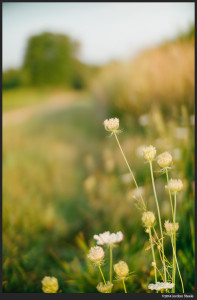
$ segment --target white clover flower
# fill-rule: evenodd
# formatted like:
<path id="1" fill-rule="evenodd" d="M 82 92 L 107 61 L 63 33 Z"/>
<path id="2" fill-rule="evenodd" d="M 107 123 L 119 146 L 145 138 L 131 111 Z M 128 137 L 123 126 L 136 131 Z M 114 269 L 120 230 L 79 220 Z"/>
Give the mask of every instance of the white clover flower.
<path id="1" fill-rule="evenodd" d="M 107 284 L 106 285 L 102 282 L 99 283 L 96 288 L 97 288 L 97 290 L 101 293 L 110 293 L 111 290 L 113 286 L 113 283 L 110 283 L 109 281 L 105 283 Z"/>
<path id="2" fill-rule="evenodd" d="M 94 239 L 98 240 L 97 241 L 97 245 L 110 245 L 121 242 L 123 239 L 123 233 L 120 231 L 116 233 L 111 233 L 108 231 L 107 231 L 103 233 L 98 235 L 94 235 Z"/>
<path id="3" fill-rule="evenodd" d="M 170 153 L 168 152 L 163 152 L 165 153 L 161 153 L 157 158 L 157 163 L 158 163 L 160 167 L 165 168 L 169 167 L 171 165 L 172 161 L 172 157 Z"/>
<path id="4" fill-rule="evenodd" d="M 41 284 L 42 282 L 42 289 L 44 293 L 57 293 L 57 292 L 59 288 L 58 282 L 57 278 L 53 277 L 46 276 L 42 279 Z"/>
<path id="5" fill-rule="evenodd" d="M 88 255 L 87 256 L 91 261 L 95 263 L 100 264 L 103 259 L 105 255 L 103 248 L 99 246 L 95 246 L 97 247 L 92 247 L 90 250 Z"/>
<path id="6" fill-rule="evenodd" d="M 125 278 L 128 274 L 129 273 L 129 269 L 127 263 L 123 261 L 119 261 L 118 263 L 114 265 L 114 270 L 116 274 L 117 274 L 119 278 L 124 279 L 125 279 Z"/>
<path id="7" fill-rule="evenodd" d="M 179 227 L 179 223 L 175 223 L 175 227 L 174 224 L 169 222 L 169 220 L 167 220 L 166 222 L 165 220 L 164 226 L 166 230 L 167 233 L 171 235 L 172 234 L 174 233 L 174 228 L 176 232 L 177 230 L 178 232 Z"/>
<path id="8" fill-rule="evenodd" d="M 148 287 L 148 289 L 153 290 L 157 290 L 168 289 L 172 289 L 175 285 L 174 283 L 166 282 L 158 282 L 154 284 L 149 284 Z"/>
<path id="9" fill-rule="evenodd" d="M 169 187 L 172 192 L 180 192 L 183 188 L 183 184 L 181 180 L 180 179 L 176 180 L 178 179 L 170 179 L 169 183 Z"/>
<path id="10" fill-rule="evenodd" d="M 142 221 L 147 228 L 152 226 L 154 224 L 155 220 L 155 216 L 153 212 L 149 211 L 145 212 L 144 212 L 142 216 Z"/>
<path id="11" fill-rule="evenodd" d="M 143 151 L 143 155 L 146 160 L 150 162 L 155 158 L 156 152 L 156 148 L 151 145 L 149 146 L 144 148 Z"/>
<path id="12" fill-rule="evenodd" d="M 119 119 L 117 118 L 112 118 L 110 119 L 106 119 L 104 122 L 104 126 L 106 131 L 110 131 L 113 132 L 118 130 L 119 126 Z"/>

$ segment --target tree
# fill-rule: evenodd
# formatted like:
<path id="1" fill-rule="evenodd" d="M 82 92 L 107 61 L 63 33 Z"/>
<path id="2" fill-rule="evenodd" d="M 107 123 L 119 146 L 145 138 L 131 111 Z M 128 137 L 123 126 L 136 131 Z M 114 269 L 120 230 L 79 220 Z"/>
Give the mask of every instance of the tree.
<path id="1" fill-rule="evenodd" d="M 79 48 L 79 44 L 71 40 L 68 36 L 61 34 L 45 33 L 33 36 L 29 39 L 24 60 L 24 69 L 28 71 L 30 78 L 31 83 L 34 85 L 56 85 L 73 86 L 73 81 L 76 77 L 76 61 L 75 57 L 77 52 Z"/>

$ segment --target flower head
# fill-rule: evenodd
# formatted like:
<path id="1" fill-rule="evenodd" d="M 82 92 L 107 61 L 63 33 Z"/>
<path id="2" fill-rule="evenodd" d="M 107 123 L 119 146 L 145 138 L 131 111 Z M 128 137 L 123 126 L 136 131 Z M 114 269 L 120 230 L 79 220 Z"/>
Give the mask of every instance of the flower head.
<path id="1" fill-rule="evenodd" d="M 119 261 L 118 263 L 114 265 L 114 270 L 116 274 L 117 274 L 119 278 L 124 279 L 125 279 L 125 278 L 128 274 L 129 273 L 129 269 L 127 263 L 123 261 Z"/>
<path id="2" fill-rule="evenodd" d="M 144 212 L 142 216 L 142 221 L 147 228 L 152 226 L 154 224 L 155 220 L 155 216 L 153 212 L 149 211 L 145 212 Z"/>
<path id="3" fill-rule="evenodd" d="M 168 219 L 166 222 L 165 220 L 164 226 L 166 230 L 167 233 L 171 235 L 172 234 L 174 233 L 174 228 L 176 232 L 177 230 L 178 232 L 179 227 L 179 223 L 175 223 L 175 225 L 174 227 L 174 223 L 170 223 Z"/>
<path id="4" fill-rule="evenodd" d="M 103 259 L 105 255 L 103 248 L 99 246 L 95 246 L 97 247 L 92 247 L 90 250 L 88 255 L 87 256 L 91 261 L 95 263 L 100 264 Z"/>
<path id="5" fill-rule="evenodd" d="M 168 152 L 163 152 L 165 153 L 161 153 L 157 158 L 157 163 L 158 163 L 160 167 L 165 168 L 169 167 L 172 162 L 172 157 L 170 153 Z"/>
<path id="6" fill-rule="evenodd" d="M 44 293 L 57 293 L 57 292 L 59 288 L 58 282 L 57 278 L 53 277 L 46 276 L 42 279 L 41 284 L 42 282 L 42 289 Z"/>
<path id="7" fill-rule="evenodd" d="M 113 132 L 118 130 L 119 126 L 119 119 L 117 118 L 113 118 L 109 119 L 106 119 L 104 122 L 104 124 L 105 130 Z"/>
<path id="8" fill-rule="evenodd" d="M 183 188 L 183 184 L 181 180 L 180 179 L 176 180 L 178 179 L 170 179 L 169 183 L 169 187 L 172 192 L 180 192 Z"/>
<path id="9" fill-rule="evenodd" d="M 148 287 L 148 289 L 153 290 L 157 290 L 168 289 L 172 289 L 175 285 L 174 283 L 166 282 L 158 282 L 154 284 L 149 284 Z"/>
<path id="10" fill-rule="evenodd" d="M 101 282 L 96 286 L 98 287 L 96 287 L 99 292 L 102 293 L 110 293 L 111 290 L 113 286 L 113 283 L 110 283 L 109 281 L 105 283 L 107 284 L 106 285 Z"/>
<path id="11" fill-rule="evenodd" d="M 116 233 L 111 233 L 108 231 L 107 231 L 103 233 L 98 235 L 94 235 L 94 239 L 98 240 L 97 241 L 97 245 L 110 245 L 121 242 L 123 239 L 123 233 L 120 231 Z"/>
<path id="12" fill-rule="evenodd" d="M 146 160 L 150 162 L 155 158 L 156 152 L 156 148 L 151 145 L 149 146 L 144 148 L 143 151 L 143 155 Z"/>

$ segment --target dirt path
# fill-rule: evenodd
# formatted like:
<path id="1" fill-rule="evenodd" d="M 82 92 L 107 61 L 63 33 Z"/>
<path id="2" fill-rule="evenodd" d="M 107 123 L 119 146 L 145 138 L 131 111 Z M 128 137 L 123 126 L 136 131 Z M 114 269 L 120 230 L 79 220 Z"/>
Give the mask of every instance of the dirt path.
<path id="1" fill-rule="evenodd" d="M 18 124 L 38 115 L 48 113 L 52 111 L 55 111 L 68 107 L 77 101 L 81 98 L 81 94 L 80 94 L 76 92 L 68 92 L 66 93 L 56 93 L 55 95 L 51 95 L 49 99 L 39 104 L 33 105 L 28 107 L 12 110 L 13 111 L 4 112 L 2 117 L 3 121 L 3 128 L 7 127 L 8 126 Z"/>

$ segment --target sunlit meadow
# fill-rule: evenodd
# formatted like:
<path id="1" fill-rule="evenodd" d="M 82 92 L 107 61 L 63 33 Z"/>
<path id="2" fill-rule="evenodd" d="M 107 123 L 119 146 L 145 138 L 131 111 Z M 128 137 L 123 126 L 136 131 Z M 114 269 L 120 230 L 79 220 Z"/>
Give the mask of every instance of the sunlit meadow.
<path id="1" fill-rule="evenodd" d="M 88 86 L 81 90 L 75 91 L 59 88 L 53 89 L 19 88 L 3 92 L 3 286 L 3 292 L 88 293 L 150 293 L 163 292 L 194 293 L 195 252 L 194 225 L 194 38 L 183 38 L 144 52 L 132 61 L 124 64 L 114 63 L 99 69 L 88 81 Z M 111 124 L 110 118 L 117 118 Z"/>

